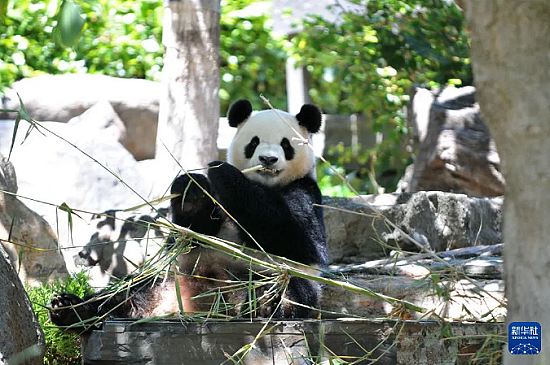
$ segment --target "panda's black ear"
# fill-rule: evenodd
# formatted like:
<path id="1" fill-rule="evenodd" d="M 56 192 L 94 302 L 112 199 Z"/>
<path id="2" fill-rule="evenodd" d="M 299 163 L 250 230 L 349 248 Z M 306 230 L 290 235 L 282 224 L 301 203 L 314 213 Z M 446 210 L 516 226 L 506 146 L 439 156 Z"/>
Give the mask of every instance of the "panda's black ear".
<path id="1" fill-rule="evenodd" d="M 244 121 L 251 115 L 252 111 L 252 107 L 251 102 L 245 99 L 241 99 L 234 102 L 230 107 L 228 111 L 228 122 L 231 127 L 236 127 Z"/>
<path id="2" fill-rule="evenodd" d="M 306 104 L 302 106 L 300 112 L 295 116 L 301 126 L 304 126 L 311 133 L 316 133 L 320 130 L 322 118 L 322 113 L 319 107 L 315 105 L 311 104 Z"/>

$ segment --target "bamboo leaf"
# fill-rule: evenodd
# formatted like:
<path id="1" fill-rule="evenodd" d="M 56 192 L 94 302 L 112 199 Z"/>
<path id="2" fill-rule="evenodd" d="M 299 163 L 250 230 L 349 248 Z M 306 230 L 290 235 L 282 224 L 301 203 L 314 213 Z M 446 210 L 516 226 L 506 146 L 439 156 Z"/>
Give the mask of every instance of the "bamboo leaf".
<path id="1" fill-rule="evenodd" d="M 25 142 L 32 131 L 33 130 L 36 128 L 34 123 L 31 123 L 29 127 L 21 144 L 23 144 Z"/>
<path id="2" fill-rule="evenodd" d="M 16 93 L 18 97 L 20 103 L 20 107 L 19 114 L 21 118 L 27 121 L 32 124 L 34 122 L 32 118 L 30 117 L 22 100 L 19 94 L 20 93 Z"/>
<path id="3" fill-rule="evenodd" d="M 185 313 L 183 305 L 181 296 L 181 292 L 177 273 L 174 273 L 174 284 L 175 286 L 178 303 L 179 310 L 181 314 Z"/>
<path id="4" fill-rule="evenodd" d="M 82 219 L 77 213 L 75 213 L 73 209 L 69 207 L 66 203 L 62 203 L 62 204 L 58 206 L 59 209 L 67 213 L 68 213 L 68 220 L 69 230 L 72 238 L 73 220 L 72 216 L 73 214 Z"/>
<path id="5" fill-rule="evenodd" d="M 23 254 L 24 250 L 22 248 L 18 253 L 18 269 L 17 271 L 19 275 L 22 266 Z"/>
<path id="6" fill-rule="evenodd" d="M 15 212 L 13 216 L 12 215 L 12 220 L 10 225 L 10 229 L 8 235 L 8 241 L 11 242 L 12 240 L 12 234 L 14 226 L 15 220 Z"/>
<path id="7" fill-rule="evenodd" d="M 18 114 L 15 120 L 14 127 L 11 144 L 10 149 L 8 156 L 8 162 L 10 159 L 11 155 L 15 141 L 18 128 L 21 118 L 20 114 Z"/>

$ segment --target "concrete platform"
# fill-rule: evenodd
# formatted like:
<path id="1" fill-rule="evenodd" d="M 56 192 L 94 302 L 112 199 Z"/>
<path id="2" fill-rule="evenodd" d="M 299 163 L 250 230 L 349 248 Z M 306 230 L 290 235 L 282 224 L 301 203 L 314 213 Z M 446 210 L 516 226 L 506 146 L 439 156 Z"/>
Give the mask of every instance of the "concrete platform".
<path id="1" fill-rule="evenodd" d="M 339 359 L 347 362 L 368 363 L 378 358 L 376 364 L 391 365 L 440 364 L 465 364 L 486 342 L 504 333 L 504 325 L 488 323 L 443 323 L 422 321 L 370 320 L 319 320 L 263 322 L 236 321 L 226 322 L 185 323 L 175 319 L 133 324 L 128 320 L 107 321 L 101 330 L 93 331 L 84 347 L 84 364 L 198 364 L 205 365 L 226 363 L 257 364 L 305 364 L 326 362 Z"/>

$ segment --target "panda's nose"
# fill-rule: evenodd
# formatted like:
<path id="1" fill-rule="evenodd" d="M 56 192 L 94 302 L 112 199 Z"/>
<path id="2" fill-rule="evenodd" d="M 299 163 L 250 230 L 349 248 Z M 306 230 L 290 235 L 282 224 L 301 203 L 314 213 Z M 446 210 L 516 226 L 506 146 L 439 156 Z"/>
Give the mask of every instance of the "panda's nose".
<path id="1" fill-rule="evenodd" d="M 278 159 L 277 157 L 269 156 L 259 156 L 259 159 L 263 166 L 264 165 L 266 167 L 270 166 L 274 164 L 278 161 Z"/>

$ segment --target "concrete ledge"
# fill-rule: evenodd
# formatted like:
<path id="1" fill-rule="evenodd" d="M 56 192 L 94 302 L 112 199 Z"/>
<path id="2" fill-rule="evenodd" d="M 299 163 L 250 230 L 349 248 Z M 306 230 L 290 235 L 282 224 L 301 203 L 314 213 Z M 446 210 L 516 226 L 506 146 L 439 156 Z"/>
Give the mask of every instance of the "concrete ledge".
<path id="1" fill-rule="evenodd" d="M 93 331 L 84 347 L 84 364 L 219 364 L 224 362 L 233 363 L 229 358 L 257 338 L 255 344 L 245 357 L 243 352 L 232 360 L 247 364 L 307 364 L 312 359 L 317 363 L 336 355 L 350 362 L 365 357 L 364 360 L 380 358 L 376 364 L 455 364 L 459 358 L 466 362 L 483 344 L 489 334 L 504 334 L 504 324 L 449 323 L 444 326 L 438 322 L 381 320 L 326 320 L 280 321 L 270 323 L 242 321 L 198 323 L 185 323 L 175 319 L 135 324 L 128 320 L 107 321 L 102 330 Z M 445 333 L 453 339 L 444 340 L 441 333 Z"/>

